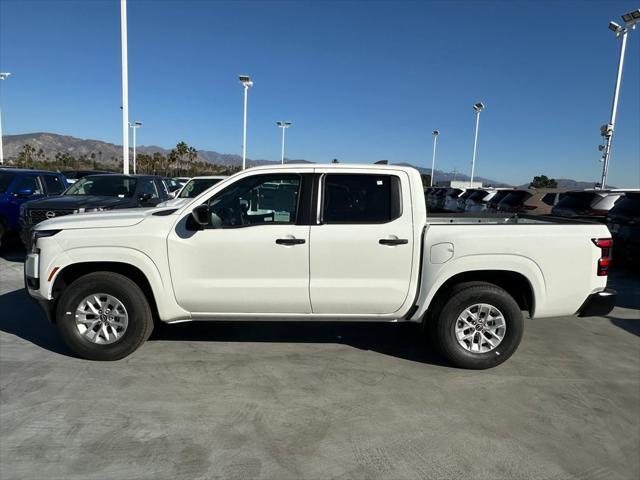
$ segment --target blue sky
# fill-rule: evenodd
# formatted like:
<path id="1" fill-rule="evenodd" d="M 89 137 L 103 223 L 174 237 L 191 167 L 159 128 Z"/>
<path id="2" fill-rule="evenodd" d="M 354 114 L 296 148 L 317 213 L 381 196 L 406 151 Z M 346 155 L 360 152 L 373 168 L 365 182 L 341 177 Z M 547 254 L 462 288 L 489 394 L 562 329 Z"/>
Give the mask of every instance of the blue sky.
<path id="1" fill-rule="evenodd" d="M 608 120 L 620 42 L 607 28 L 609 20 L 621 21 L 619 15 L 640 6 L 637 1 L 526 2 L 328 1 L 128 1 L 130 118 L 145 123 L 138 133 L 139 144 L 170 147 L 183 140 L 199 149 L 240 154 L 242 133 L 242 90 L 236 75 L 250 73 L 255 83 L 249 97 L 248 157 L 278 160 L 281 138 L 274 121 L 290 120 L 295 123 L 287 133 L 287 157 L 317 161 L 370 162 L 381 159 L 430 167 L 433 129 L 441 130 L 436 168 L 469 173 L 474 127 L 472 104 L 481 99 L 487 106 L 481 118 L 476 175 L 522 184 L 537 174 L 590 181 L 599 179 L 599 126 Z M 0 0 L 0 71 L 14 72 L 1 86 L 4 134 L 45 131 L 121 143 L 120 23 L 119 1 L 36 1 Z M 615 186 L 640 187 L 640 29 L 630 33 L 609 180 Z"/>

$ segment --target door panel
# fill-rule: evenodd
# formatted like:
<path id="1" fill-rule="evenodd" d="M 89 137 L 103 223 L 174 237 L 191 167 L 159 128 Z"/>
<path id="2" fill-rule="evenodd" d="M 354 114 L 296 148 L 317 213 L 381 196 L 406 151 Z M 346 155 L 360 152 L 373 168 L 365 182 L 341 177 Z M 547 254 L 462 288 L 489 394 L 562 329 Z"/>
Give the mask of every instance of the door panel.
<path id="1" fill-rule="evenodd" d="M 168 244 L 171 273 L 176 299 L 181 307 L 191 312 L 276 313 L 310 313 L 309 290 L 309 226 L 283 225 L 264 225 L 230 229 L 210 229 L 194 232 L 187 231 L 181 221 L 175 231 L 170 234 Z M 305 240 L 303 244 L 285 245 L 278 244 L 275 240 L 287 238 Z"/>
<path id="2" fill-rule="evenodd" d="M 209 224 L 202 230 L 194 229 L 189 212 L 178 222 L 168 239 L 168 254 L 174 290 L 178 304 L 188 311 L 200 313 L 310 313 L 309 286 L 309 225 L 296 225 L 299 214 L 304 208 L 300 199 L 309 197 L 300 193 L 305 188 L 301 182 L 301 176 L 281 170 L 279 174 L 248 175 L 234 182 L 215 194 L 206 202 L 209 207 Z"/>
<path id="3" fill-rule="evenodd" d="M 371 175 L 361 181 L 355 178 L 343 180 L 337 177 L 346 175 L 327 174 L 324 178 L 322 197 L 324 224 L 311 226 L 310 244 L 310 294 L 313 313 L 324 314 L 390 314 L 401 308 L 409 291 L 413 261 L 414 239 L 410 195 L 407 189 L 400 189 L 400 174 L 408 178 L 403 172 L 395 173 L 396 191 L 388 185 L 392 181 L 387 175 Z"/>

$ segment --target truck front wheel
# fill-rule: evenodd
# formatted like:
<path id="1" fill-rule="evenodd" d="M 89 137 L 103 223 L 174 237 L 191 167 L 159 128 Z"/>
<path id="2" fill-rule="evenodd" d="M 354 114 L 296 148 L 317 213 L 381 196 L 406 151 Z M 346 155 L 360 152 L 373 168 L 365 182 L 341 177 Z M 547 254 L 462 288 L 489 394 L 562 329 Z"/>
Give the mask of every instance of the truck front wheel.
<path id="1" fill-rule="evenodd" d="M 474 283 L 468 287 L 457 290 L 444 304 L 434 326 L 437 346 L 448 360 L 457 367 L 471 369 L 484 369 L 496 366 L 508 359 L 516 350 L 521 340 L 523 332 L 523 316 L 517 302 L 504 290 L 492 284 L 486 283 Z"/>
<path id="2" fill-rule="evenodd" d="M 113 272 L 96 272 L 78 278 L 65 289 L 57 307 L 56 318 L 59 329 L 65 342 L 73 352 L 81 357 L 92 360 L 117 360 L 128 356 L 147 340 L 153 330 L 153 318 L 149 303 L 140 288 L 129 278 Z"/>

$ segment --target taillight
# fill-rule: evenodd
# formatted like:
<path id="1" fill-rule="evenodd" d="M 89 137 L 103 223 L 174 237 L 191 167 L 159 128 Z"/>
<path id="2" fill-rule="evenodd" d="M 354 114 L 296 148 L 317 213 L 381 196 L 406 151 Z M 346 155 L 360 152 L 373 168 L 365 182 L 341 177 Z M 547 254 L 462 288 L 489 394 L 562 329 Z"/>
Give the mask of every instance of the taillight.
<path id="1" fill-rule="evenodd" d="M 592 239 L 592 241 L 597 247 L 601 249 L 601 256 L 598 260 L 597 267 L 597 276 L 607 276 L 611 262 L 612 254 L 611 256 L 612 250 L 613 242 L 611 238 L 603 238 L 601 239 Z"/>

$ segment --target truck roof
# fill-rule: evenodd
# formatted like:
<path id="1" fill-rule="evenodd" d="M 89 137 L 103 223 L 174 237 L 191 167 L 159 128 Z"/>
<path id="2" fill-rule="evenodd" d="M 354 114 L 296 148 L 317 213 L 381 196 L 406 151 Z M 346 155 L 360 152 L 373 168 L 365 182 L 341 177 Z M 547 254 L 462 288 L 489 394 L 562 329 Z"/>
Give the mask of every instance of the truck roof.
<path id="1" fill-rule="evenodd" d="M 327 168 L 339 170 L 342 169 L 358 169 L 391 170 L 418 171 L 415 167 L 403 166 L 404 165 L 381 164 L 346 163 L 328 163 L 324 164 L 310 163 L 288 163 L 283 165 L 267 165 L 252 167 L 249 169 L 254 170 L 265 170 L 277 168 L 287 168 L 306 169 Z"/>

